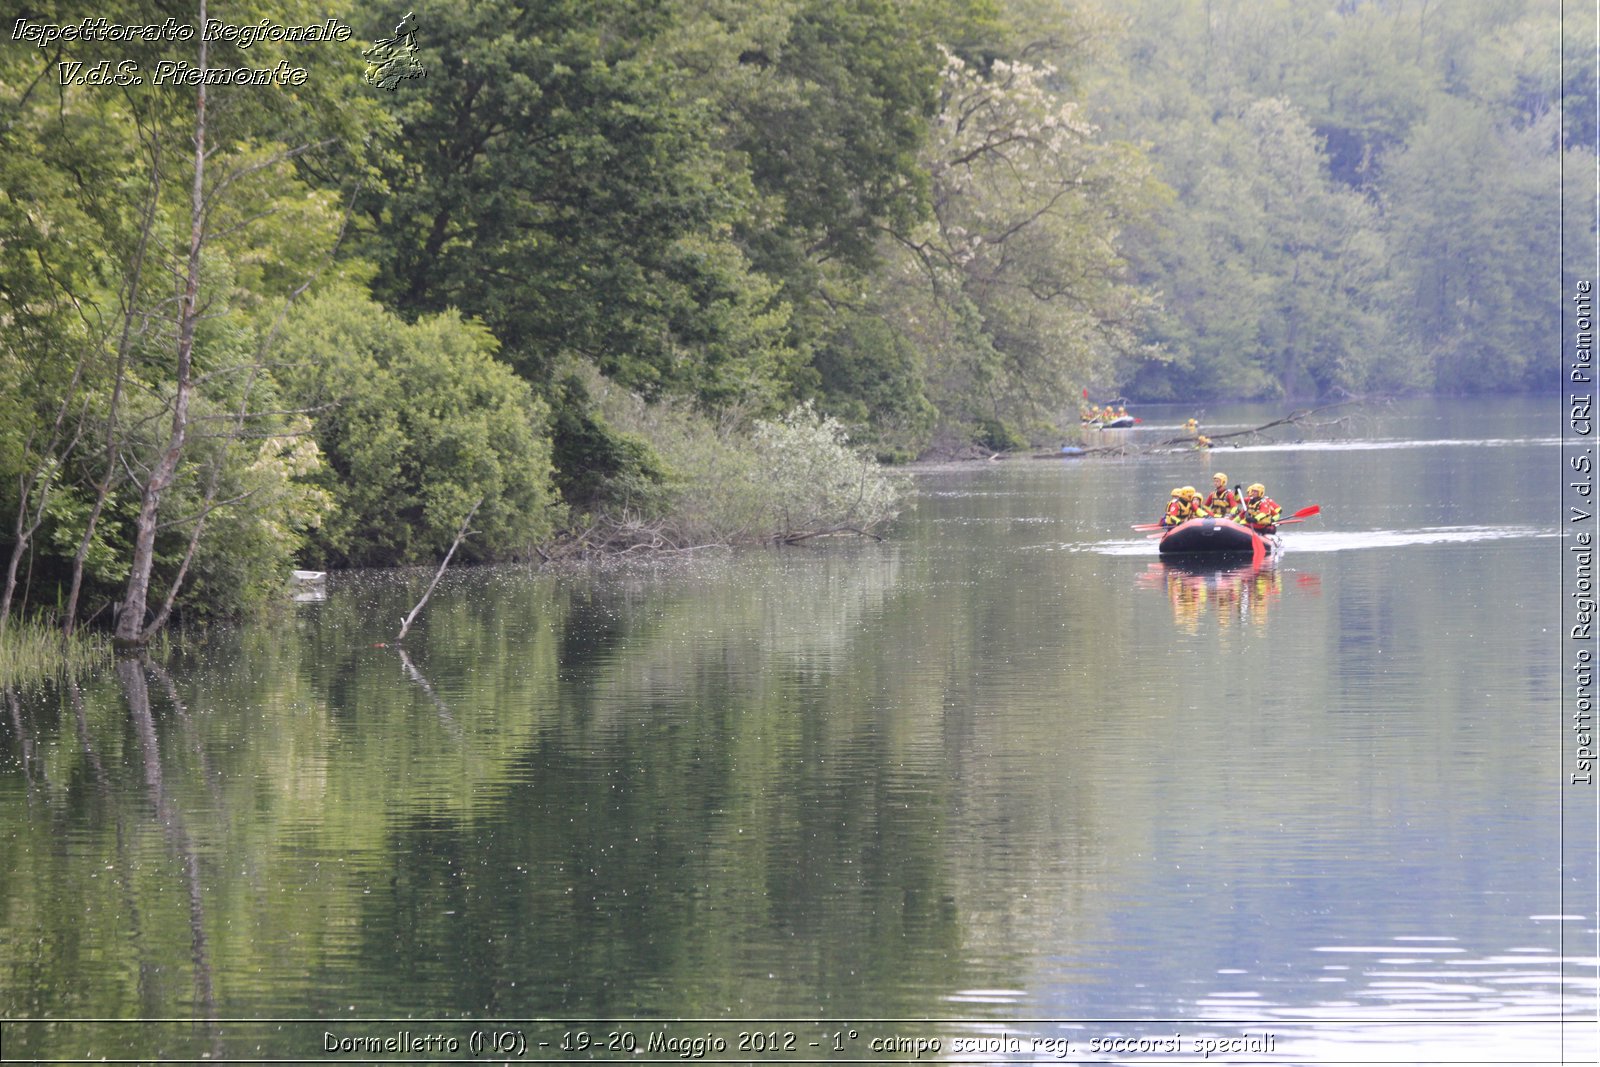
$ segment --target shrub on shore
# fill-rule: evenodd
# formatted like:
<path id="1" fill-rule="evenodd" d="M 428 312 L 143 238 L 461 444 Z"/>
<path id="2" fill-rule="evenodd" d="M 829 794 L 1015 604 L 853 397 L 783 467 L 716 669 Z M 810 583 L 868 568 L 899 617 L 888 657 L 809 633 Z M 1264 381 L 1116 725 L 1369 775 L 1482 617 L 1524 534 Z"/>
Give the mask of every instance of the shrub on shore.
<path id="1" fill-rule="evenodd" d="M 801 540 L 830 533 L 870 534 L 894 517 L 904 490 L 903 479 L 851 445 L 843 425 L 805 403 L 778 419 L 716 420 L 689 407 L 668 403 L 649 404 L 621 389 L 597 379 L 588 385 L 598 409 L 612 430 L 647 443 L 663 479 L 586 517 L 580 537 L 592 548 L 685 548 L 709 545 Z"/>

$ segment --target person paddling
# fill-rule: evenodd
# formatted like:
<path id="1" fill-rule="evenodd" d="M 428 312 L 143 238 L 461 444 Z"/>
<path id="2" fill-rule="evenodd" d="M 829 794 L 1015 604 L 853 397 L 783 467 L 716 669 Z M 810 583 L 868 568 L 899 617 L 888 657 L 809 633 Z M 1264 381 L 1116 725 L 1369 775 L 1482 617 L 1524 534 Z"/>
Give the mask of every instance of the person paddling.
<path id="1" fill-rule="evenodd" d="M 1240 516 L 1240 500 L 1238 494 L 1228 488 L 1228 479 L 1225 473 L 1218 472 L 1213 475 L 1214 490 L 1205 497 L 1203 504 L 1206 511 L 1213 516 L 1237 520 Z"/>
<path id="2" fill-rule="evenodd" d="M 1259 533 L 1268 534 L 1275 532 L 1278 521 L 1281 515 L 1281 507 L 1268 496 L 1262 483 L 1255 483 L 1247 488 L 1243 504 L 1245 520 L 1248 525 Z"/>

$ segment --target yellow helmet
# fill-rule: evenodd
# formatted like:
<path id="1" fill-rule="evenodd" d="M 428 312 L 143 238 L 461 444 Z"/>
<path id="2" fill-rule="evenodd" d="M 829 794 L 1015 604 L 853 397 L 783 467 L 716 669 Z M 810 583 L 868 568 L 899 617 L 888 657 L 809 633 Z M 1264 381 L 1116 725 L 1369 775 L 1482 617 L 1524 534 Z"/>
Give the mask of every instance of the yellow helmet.
<path id="1" fill-rule="evenodd" d="M 1227 475 L 1221 472 L 1213 474 L 1213 481 L 1221 486 L 1225 486 L 1228 480 Z"/>
<path id="2" fill-rule="evenodd" d="M 1171 492 L 1171 497 L 1176 498 L 1180 498 L 1184 496 L 1184 490 L 1180 487 L 1175 487 Z"/>
<path id="3" fill-rule="evenodd" d="M 1191 486 L 1184 486 L 1181 490 L 1181 495 L 1186 499 L 1192 498 L 1198 495 L 1197 490 Z"/>
<path id="4" fill-rule="evenodd" d="M 1254 483 L 1247 488 L 1247 495 L 1255 496 L 1258 495 L 1264 495 L 1265 491 L 1265 486 L 1261 483 Z"/>

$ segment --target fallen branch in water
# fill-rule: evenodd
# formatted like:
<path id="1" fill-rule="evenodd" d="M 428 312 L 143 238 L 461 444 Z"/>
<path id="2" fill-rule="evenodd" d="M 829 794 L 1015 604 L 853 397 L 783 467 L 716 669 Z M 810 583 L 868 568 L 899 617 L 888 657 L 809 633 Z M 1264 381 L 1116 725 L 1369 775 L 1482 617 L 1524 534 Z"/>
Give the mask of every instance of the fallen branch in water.
<path id="1" fill-rule="evenodd" d="M 775 536 L 773 540 L 779 543 L 792 545 L 819 536 L 826 536 L 842 533 L 850 533 L 880 542 L 884 541 L 884 537 L 853 526 L 836 526 L 829 528 L 812 530 Z"/>
<path id="2" fill-rule="evenodd" d="M 1274 428 L 1298 423 L 1316 414 L 1362 402 L 1352 399 L 1312 408 L 1294 410 L 1284 416 L 1254 427 L 1222 433 L 1201 434 L 1195 433 L 1138 444 L 1123 443 L 1115 445 L 1082 448 L 1072 452 L 1034 453 L 1034 459 L 1078 458 L 1094 455 L 1109 455 L 1122 456 L 1152 453 L 1176 446 L 1194 446 L 1202 435 L 1210 442 L 1226 439 L 1256 436 Z"/>
<path id="3" fill-rule="evenodd" d="M 584 529 L 566 531 L 555 541 L 537 550 L 544 563 L 549 564 L 575 559 L 616 558 L 635 552 L 680 553 L 714 546 L 680 543 L 669 536 L 666 520 L 644 519 L 625 512 L 619 516 L 604 515 L 596 517 Z"/>
<path id="4" fill-rule="evenodd" d="M 1354 404 L 1361 403 L 1357 400 L 1346 400 L 1313 408 L 1293 410 L 1287 415 L 1252 428 L 1222 433 L 1207 434 L 1208 439 L 1213 441 L 1232 438 L 1253 436 L 1276 427 L 1295 424 L 1315 414 Z M 1198 435 L 1188 435 L 1157 442 L 1153 447 L 1189 444 L 1193 443 Z"/>
<path id="5" fill-rule="evenodd" d="M 481 496 L 468 512 L 461 524 L 450 548 L 424 594 L 408 615 L 403 618 L 401 628 L 395 640 L 396 645 L 403 641 L 413 622 L 427 602 L 445 572 L 455 552 L 464 538 L 469 535 L 468 525 L 472 517 L 483 502 Z"/>

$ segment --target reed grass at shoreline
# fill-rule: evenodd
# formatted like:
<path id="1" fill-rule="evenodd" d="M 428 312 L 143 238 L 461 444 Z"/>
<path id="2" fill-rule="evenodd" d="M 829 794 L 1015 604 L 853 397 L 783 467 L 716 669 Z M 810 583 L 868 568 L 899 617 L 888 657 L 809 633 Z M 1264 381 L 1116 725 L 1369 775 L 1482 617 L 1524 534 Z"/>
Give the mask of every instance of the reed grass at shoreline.
<path id="1" fill-rule="evenodd" d="M 31 621 L 11 623 L 0 635 L 0 686 L 21 686 L 71 676 L 111 662 L 112 656 L 110 643 L 104 635 L 91 632 L 65 637 L 55 628 Z"/>

